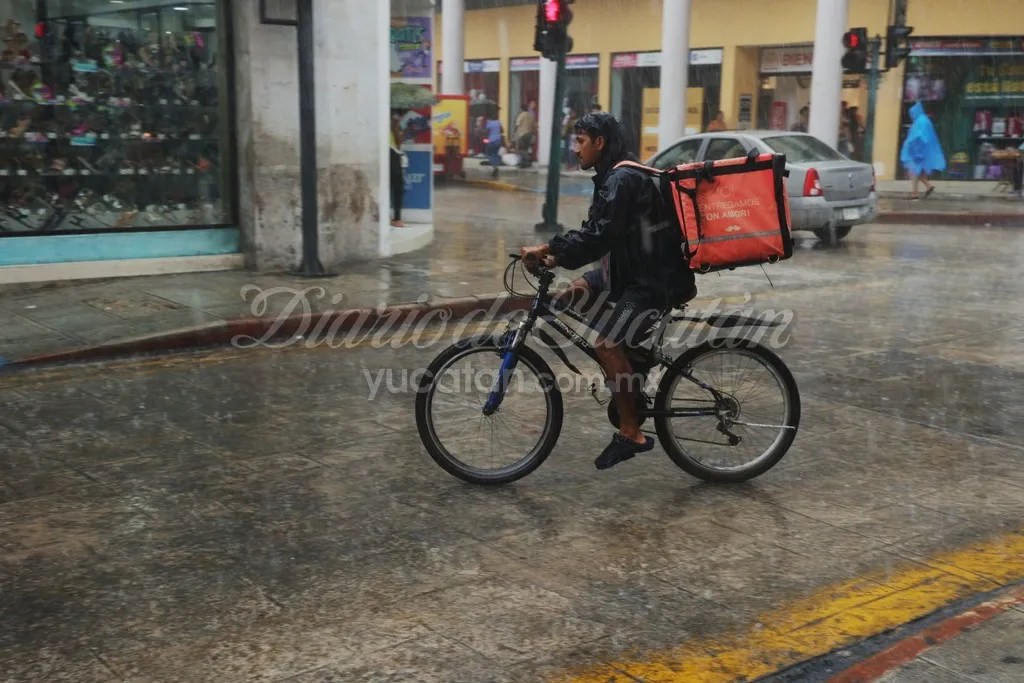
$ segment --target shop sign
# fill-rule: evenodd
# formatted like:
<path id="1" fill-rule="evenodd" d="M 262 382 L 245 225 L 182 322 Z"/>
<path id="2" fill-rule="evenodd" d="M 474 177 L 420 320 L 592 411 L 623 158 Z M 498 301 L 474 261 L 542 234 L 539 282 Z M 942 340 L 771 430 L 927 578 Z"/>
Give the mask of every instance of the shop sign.
<path id="1" fill-rule="evenodd" d="M 911 56 L 915 57 L 938 56 L 974 56 L 1024 54 L 1024 38 L 1011 37 L 1011 38 L 919 38 L 910 40 Z"/>
<path id="2" fill-rule="evenodd" d="M 690 65 L 716 65 L 722 63 L 723 53 L 723 49 L 702 49 L 698 50 L 690 50 Z"/>
<path id="3" fill-rule="evenodd" d="M 776 73 L 811 73 L 813 65 L 813 45 L 806 45 L 802 46 L 791 46 L 763 48 L 761 52 L 761 73 L 769 74 Z"/>
<path id="4" fill-rule="evenodd" d="M 464 73 L 495 73 L 500 72 L 500 59 L 493 59 L 491 60 L 467 60 L 464 64 Z"/>
<path id="5" fill-rule="evenodd" d="M 620 53 L 613 56 L 612 69 L 654 67 L 660 67 L 662 62 L 662 52 L 642 52 L 640 53 Z M 700 49 L 690 51 L 690 66 L 722 64 L 723 49 Z"/>
<path id="6" fill-rule="evenodd" d="M 566 57 L 566 70 L 595 69 L 599 68 L 599 55 L 576 55 Z"/>
<path id="7" fill-rule="evenodd" d="M 621 53 L 613 56 L 611 65 L 613 69 L 634 68 L 638 66 L 638 53 Z"/>
<path id="8" fill-rule="evenodd" d="M 752 122 L 753 94 L 744 93 L 740 95 L 739 102 L 737 124 L 741 130 L 749 129 Z"/>
<path id="9" fill-rule="evenodd" d="M 538 56 L 533 58 L 514 58 L 510 60 L 510 71 L 514 72 L 531 71 L 540 71 L 540 59 Z"/>
<path id="10" fill-rule="evenodd" d="M 1013 98 L 1024 98 L 1024 63 L 1001 62 L 993 65 L 982 64 L 973 69 L 964 87 L 965 98 L 969 100 Z"/>

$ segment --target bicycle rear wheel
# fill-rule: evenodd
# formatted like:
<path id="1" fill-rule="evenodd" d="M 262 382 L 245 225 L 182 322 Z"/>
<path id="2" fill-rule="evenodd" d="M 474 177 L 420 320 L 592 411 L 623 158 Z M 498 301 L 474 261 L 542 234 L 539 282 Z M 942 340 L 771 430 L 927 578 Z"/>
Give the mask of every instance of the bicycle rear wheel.
<path id="1" fill-rule="evenodd" d="M 683 353 L 661 379 L 655 402 L 655 410 L 690 409 L 704 410 L 715 414 L 698 417 L 657 416 L 655 423 L 660 443 L 675 464 L 691 475 L 711 482 L 742 482 L 761 475 L 780 461 L 794 441 L 800 420 L 800 397 L 794 378 L 782 360 L 772 351 L 755 343 L 743 340 L 731 340 L 727 345 L 717 346 L 707 343 Z"/>
<path id="2" fill-rule="evenodd" d="M 416 400 L 416 421 L 421 440 L 431 457 L 447 472 L 467 482 L 489 485 L 506 484 L 531 474 L 550 455 L 559 437 L 563 416 L 562 399 L 549 366 L 536 352 L 524 346 L 517 351 L 514 359 L 506 358 L 498 337 L 476 337 L 457 342 L 437 356 L 428 367 L 420 383 Z M 483 409 L 492 399 L 499 374 L 511 363 L 511 373 L 496 411 L 488 416 Z"/>

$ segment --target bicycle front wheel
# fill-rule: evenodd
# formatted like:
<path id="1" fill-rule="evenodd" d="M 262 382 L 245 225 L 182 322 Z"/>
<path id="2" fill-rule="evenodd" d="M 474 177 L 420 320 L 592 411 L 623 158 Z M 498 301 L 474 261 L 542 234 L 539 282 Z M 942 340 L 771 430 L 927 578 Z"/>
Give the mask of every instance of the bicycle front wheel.
<path id="1" fill-rule="evenodd" d="M 689 413 L 685 416 L 658 415 L 655 422 L 660 442 L 675 464 L 691 475 L 711 482 L 742 482 L 761 475 L 780 461 L 794 441 L 800 420 L 800 397 L 794 378 L 782 360 L 769 349 L 749 341 L 735 340 L 721 347 L 706 343 L 682 354 L 661 379 L 655 403 L 655 411 Z"/>
<path id="2" fill-rule="evenodd" d="M 513 368 L 502 384 L 500 405 L 494 412 L 486 411 L 484 406 L 493 405 L 502 370 L 508 368 L 510 360 L 504 356 L 498 337 L 476 337 L 454 343 L 430 363 L 419 385 L 416 401 L 416 422 L 422 443 L 435 462 L 452 475 L 471 483 L 490 485 L 506 484 L 526 476 L 539 467 L 552 451 L 559 437 L 563 416 L 562 399 L 549 365 L 534 351 L 524 346 L 517 351 Z"/>

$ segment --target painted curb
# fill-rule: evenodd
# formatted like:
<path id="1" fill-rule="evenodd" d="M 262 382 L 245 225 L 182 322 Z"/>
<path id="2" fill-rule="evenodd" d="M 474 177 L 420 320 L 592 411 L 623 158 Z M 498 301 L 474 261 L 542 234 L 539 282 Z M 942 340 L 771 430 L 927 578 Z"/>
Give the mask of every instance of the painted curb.
<path id="1" fill-rule="evenodd" d="M 1018 588 L 1005 597 L 983 603 L 965 612 L 956 615 L 923 630 L 901 641 L 872 657 L 857 663 L 829 679 L 827 683 L 869 683 L 915 660 L 927 651 L 985 623 L 1006 612 L 1017 605 L 1024 604 L 1024 589 Z"/>
<path id="2" fill-rule="evenodd" d="M 336 332 L 347 332 L 371 329 L 383 320 L 393 324 L 413 322 L 425 315 L 441 311 L 443 321 L 479 312 L 496 316 L 530 308 L 532 299 L 516 298 L 503 294 L 467 297 L 422 304 L 418 303 L 369 308 L 348 309 L 290 316 L 283 318 L 274 317 L 233 319 L 208 325 L 187 328 L 104 344 L 30 357 L 8 362 L 1 370 L 8 372 L 49 365 L 115 359 L 141 354 L 228 345 L 239 340 L 266 341 L 279 340 L 316 330 Z"/>
<path id="3" fill-rule="evenodd" d="M 929 212 L 886 211 L 877 213 L 874 222 L 880 224 L 930 224 L 952 226 L 992 227 L 1024 227 L 1024 213 L 1012 214 L 930 212 Z"/>

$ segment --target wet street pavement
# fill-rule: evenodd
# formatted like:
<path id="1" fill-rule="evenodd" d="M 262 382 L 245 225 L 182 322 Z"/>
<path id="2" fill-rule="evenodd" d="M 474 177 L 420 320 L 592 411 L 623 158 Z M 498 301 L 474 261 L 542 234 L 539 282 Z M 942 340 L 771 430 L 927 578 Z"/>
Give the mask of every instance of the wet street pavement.
<path id="1" fill-rule="evenodd" d="M 794 321 L 777 349 L 795 374 L 803 404 L 796 443 L 778 466 L 748 485 L 704 485 L 676 468 L 660 449 L 601 473 L 592 462 L 612 433 L 603 409 L 583 390 L 565 394 L 566 418 L 555 452 L 535 473 L 508 488 L 486 489 L 464 484 L 436 467 L 418 441 L 407 377 L 430 361 L 451 338 L 427 329 L 415 344 L 302 345 L 216 351 L 26 372 L 0 378 L 4 402 L 0 428 L 0 679 L 7 681 L 284 681 L 315 682 L 746 681 L 852 643 L 953 602 L 1024 579 L 1024 282 L 1012 275 L 1024 257 L 1024 235 L 1016 231 L 915 226 L 858 227 L 838 249 L 802 239 L 794 260 L 768 269 L 774 289 L 759 269 L 704 277 L 694 308 L 793 311 Z M 535 234 L 501 214 L 510 197 L 445 209 L 453 230 L 430 254 L 459 249 L 467 269 L 499 287 L 504 255 Z M 461 273 L 411 270 L 425 282 L 456 281 Z"/>
<path id="2" fill-rule="evenodd" d="M 544 193 L 506 192 L 448 183 L 438 187 L 435 241 L 422 250 L 381 260 L 347 264 L 330 278 L 306 279 L 284 273 L 256 273 L 237 271 L 179 274 L 26 285 L 0 285 L 0 367 L 13 362 L 190 329 L 209 329 L 240 318 L 276 317 L 295 302 L 295 294 L 307 290 L 321 294 L 305 296 L 297 313 L 427 302 L 434 303 L 470 296 L 484 297 L 503 293 L 501 279 L 508 252 L 546 238 L 550 233 L 536 233 L 533 227 L 541 216 Z M 1000 200 L 945 201 L 932 198 L 926 202 L 880 199 L 881 210 L 908 217 L 906 222 L 925 225 L 953 221 L 962 230 L 942 233 L 973 242 L 968 218 L 977 223 L 1012 210 L 1019 211 L 1024 226 L 1024 202 Z M 560 197 L 558 219 L 567 228 L 577 227 L 584 216 L 593 185 L 589 178 L 562 178 L 570 194 Z M 732 289 L 765 284 L 762 273 L 732 273 L 726 283 Z M 822 248 L 809 232 L 796 233 L 806 249 Z M 778 274 L 803 281 L 805 273 L 788 267 Z M 520 173 L 518 177 L 539 183 L 537 174 Z M 863 242 L 855 237 L 850 249 L 857 250 Z M 855 236 L 870 228 L 858 225 Z"/>

